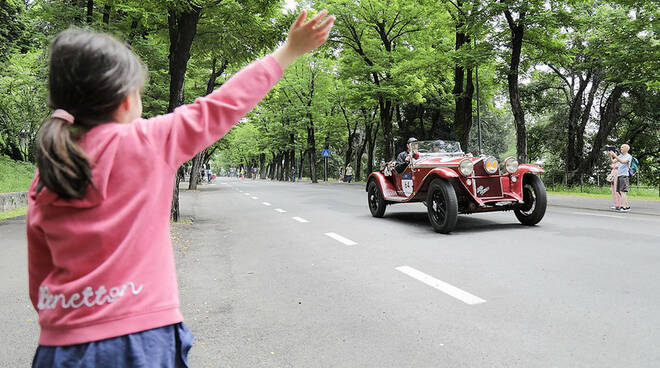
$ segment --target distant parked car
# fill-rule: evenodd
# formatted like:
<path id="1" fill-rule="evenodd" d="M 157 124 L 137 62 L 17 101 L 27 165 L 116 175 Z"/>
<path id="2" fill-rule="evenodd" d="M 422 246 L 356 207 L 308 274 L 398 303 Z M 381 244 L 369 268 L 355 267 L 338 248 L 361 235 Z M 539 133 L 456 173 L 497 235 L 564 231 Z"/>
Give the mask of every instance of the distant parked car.
<path id="1" fill-rule="evenodd" d="M 373 217 L 383 217 L 387 206 L 396 203 L 422 202 L 426 205 L 429 219 L 434 229 L 441 233 L 449 233 L 455 228 L 458 213 L 467 214 L 481 212 L 513 210 L 518 220 L 525 225 L 534 225 L 541 221 L 546 211 L 547 198 L 544 184 L 536 174 L 544 171 L 540 166 L 529 164 L 519 164 L 516 158 L 510 156 L 504 160 L 501 169 L 496 157 L 486 155 L 474 156 L 463 153 L 458 142 L 437 140 L 414 142 L 409 165 L 400 173 L 395 170 L 393 163 L 380 165 L 382 170 L 369 174 L 366 187 L 369 208 Z"/>

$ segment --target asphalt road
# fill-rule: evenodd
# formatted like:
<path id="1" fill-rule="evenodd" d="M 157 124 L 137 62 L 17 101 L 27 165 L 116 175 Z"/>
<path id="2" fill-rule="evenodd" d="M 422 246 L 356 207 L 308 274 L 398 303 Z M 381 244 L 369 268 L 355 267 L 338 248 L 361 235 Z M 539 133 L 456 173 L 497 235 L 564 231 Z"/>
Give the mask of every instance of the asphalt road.
<path id="1" fill-rule="evenodd" d="M 225 179 L 203 187 L 199 192 L 182 192 L 182 214 L 193 223 L 173 225 L 182 308 L 186 322 L 196 336 L 190 356 L 191 367 L 631 367 L 660 367 L 660 316 L 657 312 L 660 301 L 660 213 L 651 209 L 624 214 L 607 211 L 608 201 L 595 201 L 583 209 L 571 199 L 551 198 L 546 216 L 537 227 L 520 226 L 512 212 L 460 215 L 455 232 L 445 236 L 432 231 L 423 204 L 389 205 L 383 219 L 370 217 L 363 185 L 291 183 Z M 27 297 L 24 219 L 0 222 L 1 318 L 5 333 L 0 336 L 0 367 L 28 366 L 39 334 L 35 315 Z"/>

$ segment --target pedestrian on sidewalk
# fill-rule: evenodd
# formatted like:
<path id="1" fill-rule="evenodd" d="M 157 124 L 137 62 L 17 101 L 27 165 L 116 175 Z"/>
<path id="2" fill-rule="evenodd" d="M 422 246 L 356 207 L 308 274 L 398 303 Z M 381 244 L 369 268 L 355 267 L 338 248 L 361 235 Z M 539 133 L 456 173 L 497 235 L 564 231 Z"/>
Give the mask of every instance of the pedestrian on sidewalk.
<path id="1" fill-rule="evenodd" d="M 607 177 L 611 184 L 611 189 L 613 201 L 613 205 L 612 209 L 618 211 L 622 207 L 621 203 L 622 199 L 620 194 L 617 190 L 618 166 L 618 162 L 612 157 L 610 157 L 610 165 L 611 171 Z"/>
<path id="2" fill-rule="evenodd" d="M 346 167 L 345 174 L 345 181 L 349 183 L 352 181 L 353 174 L 353 170 L 350 163 L 348 163 Z"/>
<path id="3" fill-rule="evenodd" d="M 619 212 L 630 212 L 630 206 L 627 197 L 627 193 L 629 189 L 629 167 L 632 156 L 628 153 L 630 148 L 629 144 L 624 144 L 620 147 L 621 151 L 620 155 L 613 151 L 609 151 L 611 157 L 617 164 L 617 191 L 621 196 L 620 207 L 616 210 Z"/>
<path id="4" fill-rule="evenodd" d="M 145 67 L 127 46 L 109 35 L 77 29 L 69 29 L 57 35 L 50 45 L 49 72 L 49 106 L 56 110 L 42 125 L 38 140 L 38 170 L 29 191 L 27 225 L 29 296 L 39 316 L 40 336 L 32 367 L 61 367 L 73 364 L 77 367 L 187 367 L 187 356 L 194 337 L 185 325 L 180 310 L 174 259 L 169 230 L 174 176 L 182 164 L 223 136 L 265 96 L 283 74 L 283 70 L 302 55 L 315 49 L 326 41 L 335 19 L 323 11 L 309 21 L 305 10 L 291 26 L 286 42 L 271 54 L 247 66 L 206 97 L 199 98 L 192 104 L 178 107 L 171 113 L 142 120 L 141 92 L 147 76 Z M 139 173 L 149 172 L 152 180 L 141 181 Z"/>

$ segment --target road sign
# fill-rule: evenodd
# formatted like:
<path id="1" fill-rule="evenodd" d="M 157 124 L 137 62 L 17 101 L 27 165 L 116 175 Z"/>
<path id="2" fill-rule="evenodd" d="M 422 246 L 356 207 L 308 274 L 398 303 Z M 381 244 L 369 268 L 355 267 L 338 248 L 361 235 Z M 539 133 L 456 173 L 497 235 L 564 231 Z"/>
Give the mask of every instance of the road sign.
<path id="1" fill-rule="evenodd" d="M 322 152 L 322 157 L 330 157 L 330 151 L 327 149 L 323 149 Z"/>

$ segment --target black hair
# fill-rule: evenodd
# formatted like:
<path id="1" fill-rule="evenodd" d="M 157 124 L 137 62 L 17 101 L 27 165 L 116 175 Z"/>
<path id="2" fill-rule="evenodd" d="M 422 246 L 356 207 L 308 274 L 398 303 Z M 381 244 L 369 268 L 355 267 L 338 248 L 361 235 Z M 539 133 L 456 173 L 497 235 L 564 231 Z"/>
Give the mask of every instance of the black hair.
<path id="1" fill-rule="evenodd" d="M 74 116 L 73 125 L 59 118 L 50 117 L 43 122 L 39 132 L 37 157 L 40 179 L 37 190 L 41 190 L 44 186 L 65 199 L 80 198 L 84 197 L 88 184 L 92 184 L 91 164 L 88 157 L 76 142 L 86 132 L 96 126 L 112 121 L 114 112 L 131 91 L 144 85 L 147 73 L 146 68 L 128 46 L 109 35 L 70 27 L 56 36 L 51 43 L 49 55 L 49 72 L 48 83 L 49 93 L 48 106 L 53 109 L 62 109 Z"/>

